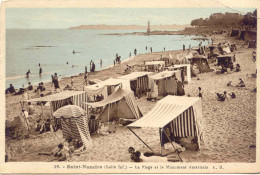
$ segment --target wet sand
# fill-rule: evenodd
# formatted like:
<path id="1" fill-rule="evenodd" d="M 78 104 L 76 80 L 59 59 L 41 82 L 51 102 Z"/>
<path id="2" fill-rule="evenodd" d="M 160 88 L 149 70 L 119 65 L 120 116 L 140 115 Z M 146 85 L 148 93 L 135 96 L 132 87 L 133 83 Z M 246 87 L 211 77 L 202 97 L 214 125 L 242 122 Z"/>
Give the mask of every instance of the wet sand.
<path id="1" fill-rule="evenodd" d="M 236 72 L 229 74 L 218 75 L 213 72 L 201 74 L 197 77 L 193 78 L 190 84 L 185 85 L 185 89 L 186 95 L 198 96 L 198 87 L 202 87 L 203 96 L 202 101 L 203 109 L 203 129 L 204 141 L 201 151 L 186 151 L 180 154 L 182 158 L 185 162 L 255 162 L 256 156 L 256 120 L 256 92 L 251 92 L 256 86 L 256 78 L 252 78 L 251 74 L 255 73 L 256 68 L 256 64 L 252 62 L 252 53 L 256 49 L 241 48 L 242 41 L 236 41 L 238 48 L 234 53 L 237 59 L 236 63 L 241 64 L 241 72 Z M 74 155 L 70 161 L 93 161 L 120 162 L 127 162 L 131 161 L 127 149 L 131 146 L 141 151 L 149 151 L 128 129 L 123 126 L 119 126 L 116 132 L 106 136 L 96 135 L 92 135 L 93 143 L 93 147 L 78 156 Z M 59 144 L 62 139 L 62 131 L 54 133 L 47 133 L 32 138 L 21 140 L 8 140 L 6 143 L 10 161 L 51 161 L 51 158 L 47 156 L 37 156 L 38 152 L 44 150 L 50 150 Z M 173 55 L 177 53 L 183 53 L 183 51 L 166 51 L 164 52 L 141 54 L 126 62 L 104 70 L 90 74 L 91 79 L 96 79 L 104 80 L 110 77 L 117 77 L 122 75 L 127 65 L 135 65 L 135 70 L 140 70 L 139 65 L 148 60 L 159 59 L 161 55 L 168 55 L 169 52 Z M 159 132 L 158 129 L 148 129 L 135 129 L 136 133 L 152 148 L 159 153 L 160 150 Z M 6 119 L 10 120 L 19 115 L 21 109 L 20 104 L 21 96 L 6 95 Z M 144 96 L 136 101 L 144 115 L 153 107 L 156 102 L 147 102 Z M 215 92 L 223 93 L 223 91 L 234 92 L 238 96 L 234 99 L 229 98 L 227 101 L 222 102 L 218 101 Z M 84 75 L 74 76 L 74 83 L 78 90 L 83 90 Z M 246 88 L 229 87 L 225 85 L 229 82 L 238 83 L 238 78 L 243 78 L 246 84 Z M 214 42 L 232 41 L 234 39 L 221 35 L 214 35 Z M 60 81 L 61 89 L 70 83 L 70 78 L 65 78 Z M 50 93 L 51 83 L 46 84 L 47 91 L 44 94 Z M 31 98 L 37 97 L 35 93 L 30 92 Z"/>

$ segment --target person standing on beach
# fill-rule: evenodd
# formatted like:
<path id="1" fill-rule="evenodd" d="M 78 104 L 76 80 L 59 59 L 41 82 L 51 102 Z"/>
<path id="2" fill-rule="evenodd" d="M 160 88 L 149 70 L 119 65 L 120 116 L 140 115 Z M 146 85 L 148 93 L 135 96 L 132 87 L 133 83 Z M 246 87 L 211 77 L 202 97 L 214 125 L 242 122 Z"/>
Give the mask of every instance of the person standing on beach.
<path id="1" fill-rule="evenodd" d="M 185 45 L 183 43 L 183 51 L 185 51 Z"/>
<path id="2" fill-rule="evenodd" d="M 56 90 L 60 88 L 59 85 L 57 73 L 55 73 L 55 75 L 53 77 L 53 81 L 55 89 L 56 93 L 58 91 Z"/>
<path id="3" fill-rule="evenodd" d="M 39 76 L 43 75 L 42 74 L 42 68 L 40 66 L 39 72 Z"/>
<path id="4" fill-rule="evenodd" d="M 88 73 L 86 72 L 84 76 L 84 83 L 82 83 L 87 85 L 88 83 Z"/>
<path id="5" fill-rule="evenodd" d="M 146 47 L 146 52 L 147 50 L 147 45 Z"/>
<path id="6" fill-rule="evenodd" d="M 164 48 L 164 53 L 165 51 L 165 46 Z"/>
<path id="7" fill-rule="evenodd" d="M 134 51 L 135 57 L 137 53 L 137 49 L 135 49 Z"/>
<path id="8" fill-rule="evenodd" d="M 152 47 L 150 47 L 150 50 L 152 54 Z"/>
<path id="9" fill-rule="evenodd" d="M 73 76 L 71 76 L 71 88 L 73 88 L 74 82 Z"/>
<path id="10" fill-rule="evenodd" d="M 87 72 L 87 66 L 85 66 L 85 75 Z"/>
<path id="11" fill-rule="evenodd" d="M 39 68 L 41 66 L 39 62 Z"/>
<path id="12" fill-rule="evenodd" d="M 29 69 L 26 74 L 26 78 L 29 78 L 29 74 L 31 74 L 30 69 Z"/>
<path id="13" fill-rule="evenodd" d="M 96 63 L 92 62 L 92 72 L 96 71 L 95 70 L 95 64 Z"/>
<path id="14" fill-rule="evenodd" d="M 90 72 L 92 69 L 92 65 L 93 61 L 91 59 L 90 64 Z"/>
<path id="15" fill-rule="evenodd" d="M 100 68 L 102 68 L 102 59 L 100 59 Z"/>

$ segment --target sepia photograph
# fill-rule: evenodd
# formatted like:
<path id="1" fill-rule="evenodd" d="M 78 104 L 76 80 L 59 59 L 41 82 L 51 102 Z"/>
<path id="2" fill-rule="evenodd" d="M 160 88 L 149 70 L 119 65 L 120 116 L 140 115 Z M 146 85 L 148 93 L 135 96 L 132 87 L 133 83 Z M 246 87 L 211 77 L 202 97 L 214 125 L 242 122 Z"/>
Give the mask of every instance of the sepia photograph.
<path id="1" fill-rule="evenodd" d="M 215 167 L 210 166 L 206 163 L 217 164 L 242 163 L 251 164 L 257 163 L 257 115 L 257 6 L 236 7 L 234 1 L 232 6 L 222 4 L 216 7 L 162 7 L 129 6 L 119 7 L 99 6 L 33 7 L 4 7 L 4 33 L 5 56 L 1 63 L 4 70 L 4 79 L 1 86 L 5 92 L 3 101 L 4 105 L 3 119 L 4 141 L 3 145 L 5 157 L 4 164 L 17 163 L 55 163 L 54 169 L 100 170 L 109 172 L 120 171 L 121 173 L 146 171 L 150 173 L 161 170 L 174 173 L 175 169 L 196 169 L 212 171 Z M 109 162 L 116 165 L 99 165 L 92 162 L 102 163 Z M 218 166 L 217 170 L 225 172 L 226 167 Z M 149 163 L 160 163 L 166 166 L 156 166 Z M 62 167 L 63 163 L 70 163 Z M 188 166 L 190 162 L 194 166 Z"/>

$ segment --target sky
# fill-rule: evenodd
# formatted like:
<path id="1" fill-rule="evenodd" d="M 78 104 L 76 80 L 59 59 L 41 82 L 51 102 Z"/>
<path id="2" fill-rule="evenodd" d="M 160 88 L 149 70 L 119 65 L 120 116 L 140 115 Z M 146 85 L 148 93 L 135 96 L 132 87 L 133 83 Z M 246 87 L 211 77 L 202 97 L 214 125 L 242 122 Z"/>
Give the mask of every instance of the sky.
<path id="1" fill-rule="evenodd" d="M 243 13 L 252 12 L 256 9 L 252 8 L 234 8 L 234 10 L 229 8 L 6 8 L 6 28 L 35 29 L 65 29 L 82 25 L 96 25 L 100 24 L 113 25 L 147 25 L 148 19 L 151 23 L 151 25 L 173 25 L 171 24 L 184 25 L 189 24 L 194 19 L 201 18 L 205 18 L 209 17 L 213 13 L 223 13 L 228 12 L 237 13 L 238 11 Z"/>

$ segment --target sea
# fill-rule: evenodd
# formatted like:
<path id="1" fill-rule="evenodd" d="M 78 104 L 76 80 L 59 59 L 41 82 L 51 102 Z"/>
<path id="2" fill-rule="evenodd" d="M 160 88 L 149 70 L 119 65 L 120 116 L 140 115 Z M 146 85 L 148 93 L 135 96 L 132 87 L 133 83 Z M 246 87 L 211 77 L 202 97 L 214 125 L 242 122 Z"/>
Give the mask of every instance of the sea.
<path id="1" fill-rule="evenodd" d="M 197 36 L 171 35 L 123 35 L 124 33 L 141 32 L 146 32 L 139 30 L 85 30 L 57 29 L 6 29 L 6 89 L 11 83 L 15 88 L 19 88 L 24 85 L 26 88 L 29 82 L 36 86 L 39 82 L 44 82 L 51 81 L 51 75 L 57 73 L 60 78 L 79 74 L 85 72 L 85 66 L 87 66 L 89 72 L 89 65 L 91 60 L 95 63 L 97 71 L 108 67 L 114 64 L 116 54 L 120 55 L 122 61 L 129 58 L 130 52 L 132 57 L 134 56 L 134 49 L 137 49 L 137 54 L 142 54 L 150 52 L 150 47 L 152 47 L 153 52 L 163 51 L 164 47 L 166 51 L 171 50 L 177 50 L 182 49 L 184 43 L 188 49 L 189 45 L 196 46 L 202 41 L 198 40 L 192 40 Z M 39 63 L 43 71 L 42 76 L 39 76 Z M 31 73 L 28 79 L 24 76 L 29 69 Z M 203 41 L 205 45 L 207 45 L 209 41 Z M 114 33 L 120 34 L 118 35 L 110 35 Z M 102 66 L 99 64 L 102 58 Z M 148 49 L 146 51 L 146 45 Z"/>

